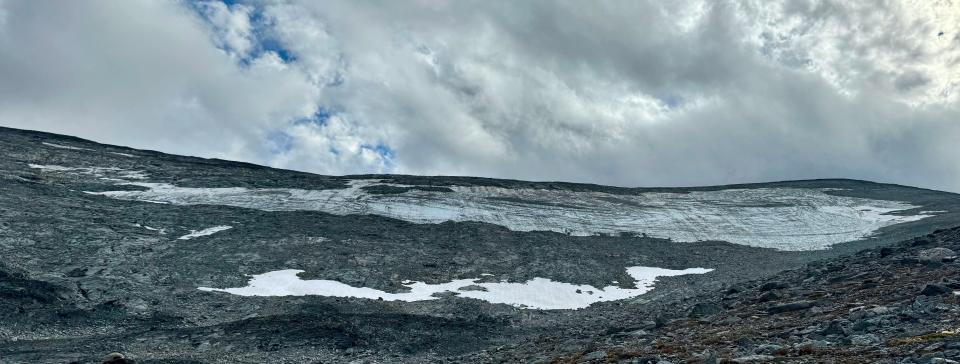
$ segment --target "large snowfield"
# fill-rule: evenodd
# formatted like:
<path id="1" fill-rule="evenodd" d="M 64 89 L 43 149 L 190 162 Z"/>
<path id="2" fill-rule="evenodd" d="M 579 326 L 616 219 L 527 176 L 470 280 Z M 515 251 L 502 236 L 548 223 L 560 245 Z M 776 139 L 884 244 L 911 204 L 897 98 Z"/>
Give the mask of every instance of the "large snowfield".
<path id="1" fill-rule="evenodd" d="M 889 213 L 917 208 L 909 203 L 832 195 L 828 189 L 780 188 L 733 189 L 684 193 L 652 192 L 629 195 L 594 192 L 486 187 L 451 187 L 453 192 L 411 190 L 396 194 L 369 194 L 363 187 L 381 184 L 378 180 L 352 180 L 348 188 L 320 190 L 294 189 L 207 188 L 181 187 L 166 183 L 128 182 L 123 184 L 145 187 L 144 191 L 109 191 L 92 193 L 113 198 L 184 205 L 211 204 L 275 211 L 311 210 L 341 215 L 352 214 L 375 214 L 417 223 L 439 223 L 447 221 L 476 221 L 500 225 L 515 231 L 550 231 L 579 235 L 633 233 L 685 242 L 716 240 L 751 246 L 791 250 L 814 250 L 827 248 L 833 244 L 861 239 L 886 226 L 926 218 L 929 214 L 895 215 Z"/>

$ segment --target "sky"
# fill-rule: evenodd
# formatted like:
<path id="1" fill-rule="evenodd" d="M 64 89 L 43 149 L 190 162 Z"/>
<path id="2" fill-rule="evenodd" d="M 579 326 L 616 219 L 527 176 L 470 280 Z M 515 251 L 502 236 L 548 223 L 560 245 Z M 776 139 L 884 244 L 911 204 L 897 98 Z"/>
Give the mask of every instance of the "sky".
<path id="1" fill-rule="evenodd" d="M 0 125 L 69 134 L 101 142 L 189 155 L 230 159 L 325 174 L 388 173 L 471 176 L 584 182 L 626 186 L 685 186 L 818 178 L 855 178 L 960 192 L 960 0 L 884 1 L 747 0 L 741 1 L 357 1 L 353 0 L 197 1 L 58 1 L 0 0 Z"/>

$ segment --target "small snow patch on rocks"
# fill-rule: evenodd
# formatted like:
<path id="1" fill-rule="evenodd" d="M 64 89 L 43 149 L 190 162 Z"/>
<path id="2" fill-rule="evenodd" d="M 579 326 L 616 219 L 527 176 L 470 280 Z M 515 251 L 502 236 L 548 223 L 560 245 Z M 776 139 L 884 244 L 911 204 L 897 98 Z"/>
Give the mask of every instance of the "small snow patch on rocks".
<path id="1" fill-rule="evenodd" d="M 216 226 L 197 231 L 198 230 L 191 230 L 191 233 L 182 236 L 177 239 L 179 240 L 188 240 L 204 236 L 208 236 L 221 231 L 227 230 L 232 228 L 232 226 L 223 225 L 219 226 Z"/>

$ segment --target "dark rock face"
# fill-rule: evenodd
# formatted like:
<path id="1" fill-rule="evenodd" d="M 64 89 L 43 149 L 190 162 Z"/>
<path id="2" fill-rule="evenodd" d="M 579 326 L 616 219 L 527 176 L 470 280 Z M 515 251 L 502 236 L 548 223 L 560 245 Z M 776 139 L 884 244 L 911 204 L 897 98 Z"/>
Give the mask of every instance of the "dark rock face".
<path id="1" fill-rule="evenodd" d="M 960 325 L 957 321 L 957 263 L 952 257 L 960 237 L 952 227 L 960 225 L 960 195 L 851 180 L 798 181 L 734 186 L 740 188 L 825 188 L 837 195 L 908 202 L 928 211 L 948 211 L 929 218 L 880 229 L 872 238 L 835 245 L 829 250 L 788 252 L 713 241 L 681 243 L 634 234 L 577 236 L 545 231 L 515 232 L 502 226 L 475 222 L 412 223 L 375 215 L 335 215 L 314 211 L 277 211 L 206 204 L 176 205 L 114 199 L 84 192 L 147 190 L 140 184 L 117 185 L 117 178 L 193 188 L 330 190 L 346 188 L 353 177 L 380 179 L 365 191 L 381 197 L 423 192 L 451 195 L 459 185 L 608 193 L 611 199 L 636 193 L 714 191 L 730 187 L 650 189 L 460 177 L 383 176 L 321 176 L 227 161 L 193 158 L 98 144 L 70 137 L 0 128 L 0 257 L 0 363 L 69 362 L 87 363 L 434 362 L 763 362 L 772 357 L 781 362 L 866 361 L 889 358 L 918 363 L 954 358 L 960 347 L 951 334 L 941 332 Z M 705 275 L 660 277 L 652 291 L 634 299 L 598 303 L 581 310 L 528 310 L 466 298 L 447 292 L 433 300 L 414 302 L 314 296 L 248 297 L 201 291 L 197 287 L 243 287 L 251 275 L 281 269 L 300 269 L 302 279 L 323 279 L 390 292 L 403 292 L 405 279 L 436 283 L 481 276 L 481 282 L 522 282 L 539 277 L 580 285 L 634 287 L 638 284 L 624 272 L 628 266 L 716 269 Z M 225 224 L 233 228 L 210 235 L 180 240 L 192 232 Z M 930 284 L 938 294 L 920 294 Z M 503 204 L 530 203 L 511 198 Z M 461 292 L 483 292 L 474 285 Z"/>

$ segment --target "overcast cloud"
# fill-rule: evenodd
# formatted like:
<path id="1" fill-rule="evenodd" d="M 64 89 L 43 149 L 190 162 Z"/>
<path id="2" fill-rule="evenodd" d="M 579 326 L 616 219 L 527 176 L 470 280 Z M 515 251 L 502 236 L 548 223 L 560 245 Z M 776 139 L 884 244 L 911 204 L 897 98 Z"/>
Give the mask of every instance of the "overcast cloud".
<path id="1" fill-rule="evenodd" d="M 960 3 L 949 1 L 868 1 L 858 5 L 843 1 L 389 1 L 147 2 L 0 0 L 0 125 L 65 133 L 104 142 L 181 154 L 232 159 L 327 174 L 382 173 L 469 175 L 537 180 L 562 180 L 633 186 L 703 185 L 795 179 L 845 177 L 960 191 Z"/>

